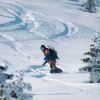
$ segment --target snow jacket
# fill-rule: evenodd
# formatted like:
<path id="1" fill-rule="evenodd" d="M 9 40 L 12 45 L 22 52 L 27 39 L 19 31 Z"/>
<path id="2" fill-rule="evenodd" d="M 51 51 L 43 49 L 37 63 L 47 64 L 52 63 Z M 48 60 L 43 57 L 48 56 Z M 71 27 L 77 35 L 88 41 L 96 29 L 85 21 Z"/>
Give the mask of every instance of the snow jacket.
<path id="1" fill-rule="evenodd" d="M 47 48 L 46 47 L 43 51 L 43 52 L 45 56 L 44 60 L 46 60 L 46 62 L 52 61 L 56 61 L 56 59 L 58 59 L 57 55 L 53 55 L 55 54 L 51 53 L 51 50 Z"/>

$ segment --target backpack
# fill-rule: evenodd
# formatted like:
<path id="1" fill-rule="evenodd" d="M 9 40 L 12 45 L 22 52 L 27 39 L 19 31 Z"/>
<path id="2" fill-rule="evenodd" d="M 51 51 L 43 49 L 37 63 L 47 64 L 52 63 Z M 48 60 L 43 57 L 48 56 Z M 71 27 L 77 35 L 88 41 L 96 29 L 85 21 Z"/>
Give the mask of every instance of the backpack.
<path id="1" fill-rule="evenodd" d="M 52 49 L 50 45 L 48 48 L 50 52 L 50 55 L 52 55 L 56 58 L 54 59 L 59 59 L 58 54 L 58 53 L 54 48 L 53 46 Z"/>

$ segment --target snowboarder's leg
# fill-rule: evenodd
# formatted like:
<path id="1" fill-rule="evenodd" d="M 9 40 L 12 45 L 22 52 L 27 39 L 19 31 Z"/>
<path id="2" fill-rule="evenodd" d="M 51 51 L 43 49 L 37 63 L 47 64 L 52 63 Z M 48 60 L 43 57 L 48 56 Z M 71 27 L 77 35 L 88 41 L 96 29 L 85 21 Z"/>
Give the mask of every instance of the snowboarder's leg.
<path id="1" fill-rule="evenodd" d="M 56 65 L 56 61 L 52 61 L 48 62 L 50 63 L 50 69 L 51 67 L 50 73 L 55 73 Z"/>
<path id="2" fill-rule="evenodd" d="M 56 67 L 56 61 L 52 61 L 48 62 L 50 63 L 50 69 L 51 67 L 50 73 L 59 73 L 63 72 L 61 69 Z"/>
<path id="3" fill-rule="evenodd" d="M 56 67 L 56 61 L 52 61 L 48 62 L 50 63 L 50 67 L 53 71 Z"/>

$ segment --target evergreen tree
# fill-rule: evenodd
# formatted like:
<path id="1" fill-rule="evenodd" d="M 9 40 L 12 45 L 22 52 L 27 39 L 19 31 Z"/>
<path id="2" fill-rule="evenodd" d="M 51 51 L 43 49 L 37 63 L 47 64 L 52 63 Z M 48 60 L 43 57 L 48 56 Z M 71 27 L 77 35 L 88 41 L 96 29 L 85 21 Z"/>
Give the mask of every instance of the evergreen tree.
<path id="1" fill-rule="evenodd" d="M 33 95 L 31 94 L 32 88 L 31 84 L 29 83 L 25 83 L 24 80 L 24 72 L 22 71 L 20 71 L 18 76 L 15 76 L 12 81 L 7 82 L 0 84 L 0 100 L 33 100 Z"/>
<path id="2" fill-rule="evenodd" d="M 82 59 L 83 62 L 87 63 L 87 66 L 80 69 L 81 70 L 87 71 L 90 72 L 90 82 L 94 82 L 93 83 L 95 82 L 100 83 L 100 37 L 99 36 L 95 36 L 93 40 L 92 38 L 93 43 L 94 44 L 90 45 L 90 51 L 85 53 L 84 54 L 84 55 L 88 55 L 90 57 Z"/>
<path id="3" fill-rule="evenodd" d="M 96 9 L 95 0 L 87 0 L 86 9 L 86 11 L 91 13 L 95 12 Z"/>
<path id="4" fill-rule="evenodd" d="M 84 7 L 85 7 L 85 11 L 88 12 L 92 13 L 96 11 L 96 1 L 94 0 L 87 0 L 87 2 L 81 5 Z"/>

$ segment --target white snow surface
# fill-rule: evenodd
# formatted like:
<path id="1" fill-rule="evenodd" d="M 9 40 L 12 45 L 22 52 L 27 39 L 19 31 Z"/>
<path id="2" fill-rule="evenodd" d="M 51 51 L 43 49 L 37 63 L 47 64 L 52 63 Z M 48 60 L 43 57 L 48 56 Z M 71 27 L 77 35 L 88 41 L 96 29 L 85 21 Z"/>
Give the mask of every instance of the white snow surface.
<path id="1" fill-rule="evenodd" d="M 84 57 L 83 53 L 89 50 L 89 45 L 92 43 L 91 38 L 93 38 L 93 36 L 97 34 L 97 31 L 100 32 L 100 8 L 98 7 L 97 6 L 97 11 L 96 13 L 92 13 L 84 12 L 84 8 L 83 8 L 79 5 L 84 4 L 85 0 L 0 0 L 0 65 L 4 65 L 9 67 L 7 73 L 10 73 L 16 75 L 18 74 L 18 71 L 23 70 L 25 74 L 25 76 L 24 81 L 32 84 L 33 89 L 32 92 L 33 96 L 33 100 L 100 100 L 100 85 L 96 83 L 90 84 L 92 83 L 88 83 L 89 81 L 89 73 L 83 72 L 83 73 L 78 71 L 78 69 L 86 65 L 80 61 Z M 40 49 L 40 47 L 41 43 L 47 46 L 50 45 L 55 48 L 58 52 L 60 60 L 57 61 L 57 67 L 61 68 L 64 72 L 60 74 L 50 74 L 50 68 L 48 63 L 45 67 L 42 66 L 44 56 Z"/>

